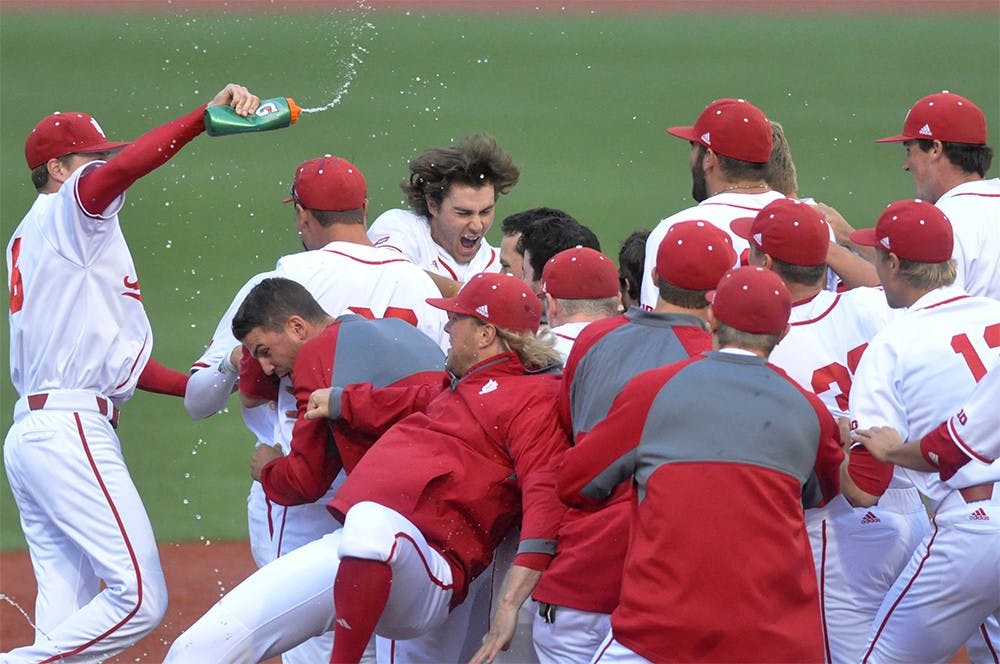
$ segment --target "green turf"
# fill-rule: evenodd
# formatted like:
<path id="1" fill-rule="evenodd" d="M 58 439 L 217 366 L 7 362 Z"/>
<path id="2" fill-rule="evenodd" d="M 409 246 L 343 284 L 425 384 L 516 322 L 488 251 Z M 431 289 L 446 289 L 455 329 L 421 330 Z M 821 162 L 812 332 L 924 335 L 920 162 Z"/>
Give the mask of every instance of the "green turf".
<path id="1" fill-rule="evenodd" d="M 522 167 L 521 183 L 499 205 L 499 216 L 537 205 L 561 206 L 595 229 L 609 254 L 631 228 L 650 225 L 691 203 L 687 145 L 663 133 L 665 126 L 691 123 L 706 103 L 719 96 L 745 96 L 783 123 L 797 162 L 801 192 L 837 206 L 856 225 L 871 225 L 882 205 L 912 193 L 911 178 L 901 171 L 902 148 L 874 145 L 872 139 L 899 131 L 905 110 L 918 97 L 946 88 L 978 101 L 996 131 L 1000 75 L 997 16 L 729 16 L 669 15 L 464 15 L 327 13 L 123 15 L 42 13 L 23 15 L 5 11 L 0 22 L 2 217 L 4 243 L 34 197 L 21 154 L 25 135 L 39 118 L 53 110 L 86 110 L 97 117 L 111 138 L 132 137 L 205 101 L 227 81 L 242 82 L 263 96 L 292 95 L 304 106 L 324 106 L 349 76 L 343 63 L 357 55 L 356 76 L 340 106 L 302 118 L 296 127 L 268 134 L 218 138 L 200 137 L 174 160 L 133 186 L 121 218 L 142 279 L 143 294 L 157 339 L 155 355 L 168 365 L 182 369 L 198 356 L 234 293 L 247 277 L 297 248 L 289 210 L 280 204 L 297 163 L 326 151 L 348 157 L 367 174 L 373 213 L 402 203 L 398 185 L 408 159 L 421 149 L 477 130 L 494 133 Z M 126 456 L 161 540 L 238 538 L 245 535 L 245 495 L 248 482 L 249 440 L 236 411 L 201 422 L 189 422 L 179 400 L 141 394 L 127 405 L 120 430 Z M 0 549 L 24 546 L 9 487 L 0 479 Z M 0 422 L 9 422 L 14 390 L 4 378 Z M 4 325 L 0 373 L 7 373 L 7 331 Z"/>

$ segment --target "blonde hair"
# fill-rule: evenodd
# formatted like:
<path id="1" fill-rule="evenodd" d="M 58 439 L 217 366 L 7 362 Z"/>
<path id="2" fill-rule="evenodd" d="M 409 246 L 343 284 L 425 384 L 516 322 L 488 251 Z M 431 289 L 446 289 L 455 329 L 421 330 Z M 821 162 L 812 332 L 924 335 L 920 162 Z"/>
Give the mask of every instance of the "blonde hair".
<path id="1" fill-rule="evenodd" d="M 775 121 L 770 121 L 771 126 L 773 147 L 767 166 L 765 181 L 774 190 L 788 196 L 796 195 L 798 189 L 796 168 L 781 124 Z"/>
<path id="2" fill-rule="evenodd" d="M 957 276 L 956 262 L 952 259 L 938 263 L 926 263 L 900 258 L 900 274 L 911 287 L 923 289 L 934 289 L 939 287 L 951 285 L 955 280 Z"/>
<path id="3" fill-rule="evenodd" d="M 550 335 L 538 336 L 531 331 L 517 332 L 497 327 L 496 329 L 498 337 L 504 342 L 511 351 L 517 354 L 523 365 L 529 369 L 539 369 L 562 364 L 561 356 L 554 347 L 554 340 Z"/>

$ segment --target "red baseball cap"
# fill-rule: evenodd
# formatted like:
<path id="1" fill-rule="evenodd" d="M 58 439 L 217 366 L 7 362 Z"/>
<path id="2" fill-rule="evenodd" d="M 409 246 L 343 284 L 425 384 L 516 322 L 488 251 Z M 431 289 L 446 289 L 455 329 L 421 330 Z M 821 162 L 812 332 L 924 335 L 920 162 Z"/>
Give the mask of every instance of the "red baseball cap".
<path id="1" fill-rule="evenodd" d="M 25 156 L 29 169 L 33 169 L 54 158 L 58 158 L 73 153 L 84 153 L 107 152 L 123 148 L 130 143 L 108 141 L 102 129 L 93 117 L 88 114 L 80 112 L 56 112 L 46 117 L 37 124 L 27 138 L 25 144 Z"/>
<path id="2" fill-rule="evenodd" d="M 613 297 L 619 293 L 618 271 L 612 261 L 602 253 L 593 249 L 579 246 L 561 252 L 550 258 L 544 267 L 542 277 L 542 291 L 558 299 L 583 300 Z"/>
<path id="3" fill-rule="evenodd" d="M 667 132 L 674 136 L 701 144 L 717 153 L 743 161 L 758 163 L 765 163 L 769 161 L 772 148 L 772 129 L 769 121 L 762 111 L 743 99 L 722 98 L 712 102 L 701 113 L 693 126 L 668 127 Z"/>
<path id="4" fill-rule="evenodd" d="M 542 308 L 541 301 L 525 282 L 508 274 L 479 273 L 466 282 L 456 296 L 451 298 L 427 298 L 427 303 L 437 308 L 454 313 L 473 316 L 504 329 L 516 332 L 528 332 L 537 333 L 541 318 Z"/>
<path id="5" fill-rule="evenodd" d="M 894 136 L 878 139 L 877 143 L 899 142 L 922 139 L 980 145 L 987 145 L 987 125 L 985 116 L 981 109 L 967 98 L 944 91 L 921 98 L 907 112 L 902 133 Z"/>
<path id="6" fill-rule="evenodd" d="M 722 322 L 738 330 L 753 334 L 776 334 L 782 332 L 788 324 L 791 308 L 791 296 L 786 284 L 772 271 L 757 267 L 747 266 L 730 270 L 720 279 L 717 289 L 707 294 L 714 316 Z"/>
<path id="7" fill-rule="evenodd" d="M 291 190 L 292 195 L 281 202 L 286 203 L 296 200 L 305 208 L 313 210 L 332 211 L 345 211 L 363 208 L 367 195 L 367 185 L 363 174 L 351 163 L 344 159 L 328 155 L 303 162 L 297 169 Z"/>
<path id="8" fill-rule="evenodd" d="M 931 203 L 918 199 L 904 199 L 890 204 L 879 217 L 875 227 L 851 232 L 850 239 L 860 245 L 881 247 L 903 259 L 927 263 L 940 263 L 951 259 L 954 242 L 952 225 L 945 213 Z"/>
<path id="9" fill-rule="evenodd" d="M 708 221 L 691 220 L 676 223 L 670 226 L 658 248 L 655 269 L 659 277 L 677 287 L 692 290 L 707 290 L 715 288 L 722 275 L 736 264 L 738 257 L 733 247 L 730 235 Z"/>
<path id="10" fill-rule="evenodd" d="M 750 241 L 755 246 L 774 258 L 794 265 L 815 266 L 825 263 L 829 246 L 830 233 L 828 224 L 815 208 L 797 199 L 786 198 L 773 201 L 760 210 L 755 218 L 740 218 L 731 222 L 730 227 L 735 234 Z"/>

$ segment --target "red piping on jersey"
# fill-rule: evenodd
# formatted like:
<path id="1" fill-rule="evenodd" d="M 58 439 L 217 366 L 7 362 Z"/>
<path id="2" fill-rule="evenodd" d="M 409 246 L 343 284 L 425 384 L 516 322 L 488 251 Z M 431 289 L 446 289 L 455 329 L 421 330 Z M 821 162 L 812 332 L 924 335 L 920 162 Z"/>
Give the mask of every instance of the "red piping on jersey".
<path id="1" fill-rule="evenodd" d="M 968 455 L 986 464 L 991 464 L 994 460 L 986 457 L 978 453 L 969 446 L 966 441 L 964 441 L 954 426 L 953 419 L 949 419 L 947 423 L 947 431 L 952 439 L 960 449 Z"/>
<path id="2" fill-rule="evenodd" d="M 136 575 L 137 591 L 138 597 L 135 607 L 119 622 L 104 633 L 68 652 L 54 655 L 40 664 L 46 664 L 76 655 L 109 636 L 123 626 L 132 619 L 141 607 L 143 598 L 142 577 L 136 556 L 118 511 L 100 474 L 88 445 L 82 423 L 78 412 L 73 412 L 83 450 L 87 456 L 88 462 L 114 516 L 128 552 Z"/>
<path id="3" fill-rule="evenodd" d="M 198 370 L 205 368 L 207 368 L 211 365 L 201 362 L 197 362 L 192 365 L 191 370 L 192 374 Z"/>
<path id="4" fill-rule="evenodd" d="M 280 527 L 278 531 L 278 540 L 276 548 L 276 557 L 280 557 L 282 553 L 283 536 L 284 530 L 287 520 L 287 515 L 288 507 L 281 507 L 282 511 L 280 521 Z"/>
<path id="5" fill-rule="evenodd" d="M 597 656 L 594 660 L 594 662 L 599 662 L 603 656 L 607 651 L 610 647 L 614 640 L 612 636 L 600 651 Z M 611 636 L 611 634 L 608 635 Z"/>
<path id="6" fill-rule="evenodd" d="M 561 333 L 555 332 L 553 332 L 553 335 L 567 340 L 575 343 L 576 337 L 571 337 L 567 335 Z"/>
<path id="7" fill-rule="evenodd" d="M 122 295 L 125 296 L 133 298 L 140 302 L 142 302 L 142 298 L 140 294 L 133 293 L 129 292 L 123 292 Z"/>
<path id="8" fill-rule="evenodd" d="M 823 518 L 822 525 L 822 547 L 819 585 L 821 614 L 825 652 L 827 664 L 832 664 L 832 654 L 830 648 L 829 635 L 827 625 L 825 598 L 825 569 L 827 558 L 827 520 Z"/>
<path id="9" fill-rule="evenodd" d="M 830 306 L 824 311 L 814 318 L 790 323 L 791 326 L 812 324 L 827 316 L 837 305 L 841 299 L 841 295 L 837 294 Z M 793 304 L 793 308 L 798 305 L 807 303 L 814 299 L 819 293 L 818 293 L 812 297 Z"/>
<path id="10" fill-rule="evenodd" d="M 391 559 L 395 552 L 400 537 L 410 542 L 421 561 L 424 567 L 428 577 L 434 584 L 444 590 L 452 590 L 455 584 L 446 584 L 442 581 L 436 578 L 431 572 L 430 567 L 422 552 L 413 539 L 406 533 L 398 531 L 395 535 L 395 540 L 387 558 Z"/>
<path id="11" fill-rule="evenodd" d="M 938 527 L 934 518 L 931 519 L 934 526 L 934 531 L 928 543 L 926 552 L 913 575 L 893 603 L 884 617 L 862 660 L 862 664 L 866 664 L 882 632 L 883 632 L 895 609 L 905 596 L 919 575 L 924 565 L 931 554 L 931 548 L 938 533 Z"/>
<path id="12" fill-rule="evenodd" d="M 975 192 L 966 192 L 962 193 L 958 193 L 951 196 L 949 198 L 953 197 L 966 196 L 972 196 L 992 198 L 1000 198 L 1000 194 L 977 193 Z"/>
<path id="13" fill-rule="evenodd" d="M 967 294 L 963 294 L 950 299 L 946 300 L 917 309 L 917 311 L 927 310 L 933 308 L 971 297 Z"/>
<path id="14" fill-rule="evenodd" d="M 441 259 L 439 257 L 438 261 L 442 267 L 448 271 L 454 281 L 459 281 L 457 274 L 454 270 Z"/>
<path id="15" fill-rule="evenodd" d="M 496 258 L 496 252 L 494 249 L 490 248 L 491 256 L 484 269 L 487 268 L 491 265 L 492 265 Z"/>
<path id="16" fill-rule="evenodd" d="M 147 334 L 147 336 L 135 359 L 127 377 L 122 383 L 116 385 L 115 389 L 119 389 L 124 385 L 129 382 L 131 376 L 134 372 L 137 364 L 147 344 L 149 339 Z"/>
<path id="17" fill-rule="evenodd" d="M 983 639 L 985 645 L 988 649 L 993 659 L 994 663 L 1000 662 L 1000 658 L 996 649 L 994 648 L 993 643 L 989 636 L 985 623 L 983 623 L 979 626 L 978 633 Z"/>
<path id="18" fill-rule="evenodd" d="M 399 262 L 405 263 L 410 262 L 407 258 L 392 259 L 380 261 L 370 261 L 364 260 L 343 252 L 335 250 L 323 249 L 323 252 L 342 256 L 363 264 L 372 265 L 382 265 Z"/>

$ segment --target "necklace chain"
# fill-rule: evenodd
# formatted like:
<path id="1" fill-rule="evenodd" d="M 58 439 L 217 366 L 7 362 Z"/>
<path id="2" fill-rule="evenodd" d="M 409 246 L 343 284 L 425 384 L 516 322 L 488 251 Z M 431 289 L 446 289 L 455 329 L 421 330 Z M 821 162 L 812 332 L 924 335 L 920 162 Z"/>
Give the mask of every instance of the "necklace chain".
<path id="1" fill-rule="evenodd" d="M 716 193 L 721 193 L 729 191 L 740 190 L 762 189 L 765 192 L 771 190 L 771 187 L 765 183 L 759 183 L 761 184 L 743 185 L 732 185 L 724 188 Z"/>

